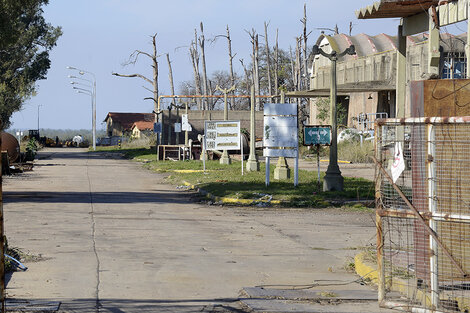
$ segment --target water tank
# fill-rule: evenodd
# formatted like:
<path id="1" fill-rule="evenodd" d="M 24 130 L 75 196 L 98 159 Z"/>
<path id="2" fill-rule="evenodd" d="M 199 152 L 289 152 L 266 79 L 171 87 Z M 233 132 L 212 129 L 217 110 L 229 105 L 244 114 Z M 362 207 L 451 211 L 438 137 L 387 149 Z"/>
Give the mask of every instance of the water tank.
<path id="1" fill-rule="evenodd" d="M 18 160 L 20 153 L 19 144 L 17 140 L 14 136 L 10 134 L 5 132 L 1 132 L 1 151 L 7 151 L 8 153 L 10 163 L 16 162 Z"/>

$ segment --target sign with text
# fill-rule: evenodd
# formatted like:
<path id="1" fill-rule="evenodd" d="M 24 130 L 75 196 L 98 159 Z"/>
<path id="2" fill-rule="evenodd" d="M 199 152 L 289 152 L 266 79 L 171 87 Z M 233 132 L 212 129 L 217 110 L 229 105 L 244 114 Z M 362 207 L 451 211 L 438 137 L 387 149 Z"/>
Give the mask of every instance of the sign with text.
<path id="1" fill-rule="evenodd" d="M 205 121 L 205 130 L 206 150 L 240 150 L 240 121 Z"/>
<path id="2" fill-rule="evenodd" d="M 304 126 L 304 145 L 308 146 L 313 145 L 330 145 L 331 143 L 331 127 L 327 125 L 321 125 L 319 126 Z"/>

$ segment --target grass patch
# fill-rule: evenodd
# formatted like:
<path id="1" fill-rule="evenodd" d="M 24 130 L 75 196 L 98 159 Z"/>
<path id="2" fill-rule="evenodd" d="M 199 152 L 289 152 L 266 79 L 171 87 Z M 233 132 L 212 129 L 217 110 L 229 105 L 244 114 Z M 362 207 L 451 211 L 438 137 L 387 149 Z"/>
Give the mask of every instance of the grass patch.
<path id="1" fill-rule="evenodd" d="M 242 199 L 251 199 L 270 198 L 282 201 L 286 206 L 295 207 L 326 207 L 331 206 L 331 202 L 339 203 L 352 199 L 373 199 L 374 194 L 373 183 L 365 179 L 344 177 L 344 192 L 323 192 L 317 182 L 316 173 L 303 170 L 299 170 L 299 183 L 298 187 L 293 187 L 293 178 L 282 181 L 271 181 L 269 186 L 265 187 L 265 164 L 261 163 L 259 172 L 246 172 L 241 176 L 241 163 L 236 161 L 229 165 L 220 165 L 218 161 L 206 161 L 206 172 L 184 172 L 179 170 L 203 170 L 203 165 L 201 161 L 192 160 L 183 162 L 164 161 L 152 162 L 146 165 L 151 169 L 158 172 L 167 172 L 171 173 L 168 177 L 169 182 L 176 184 L 187 182 L 203 189 L 215 196 Z M 271 165 L 270 169 L 272 178 L 276 165 Z"/>
<path id="2" fill-rule="evenodd" d="M 241 172 L 241 162 L 233 161 L 231 165 L 222 165 L 217 161 L 206 160 L 206 173 L 203 172 L 203 162 L 198 160 L 175 161 L 156 161 L 156 153 L 148 148 L 118 149 L 114 147 L 99 147 L 98 151 L 122 152 L 126 158 L 146 162 L 145 167 L 153 171 L 170 174 L 166 178 L 169 183 L 176 185 L 181 185 L 185 182 L 203 189 L 217 197 L 225 197 L 239 199 L 269 199 L 281 201 L 285 207 L 314 207 L 318 208 L 334 206 L 343 206 L 345 202 L 352 200 L 374 200 L 374 185 L 372 181 L 360 178 L 344 177 L 344 192 L 323 192 L 317 181 L 317 173 L 299 169 L 299 186 L 293 187 L 294 168 L 291 168 L 291 178 L 287 180 L 277 181 L 273 179 L 274 175 L 275 164 L 271 164 L 270 171 L 271 181 L 269 186 L 265 187 L 265 163 L 260 163 L 260 172 L 249 172 L 245 171 L 242 177 Z M 370 211 L 361 203 L 351 204 L 346 204 L 346 208 L 355 211 Z"/>

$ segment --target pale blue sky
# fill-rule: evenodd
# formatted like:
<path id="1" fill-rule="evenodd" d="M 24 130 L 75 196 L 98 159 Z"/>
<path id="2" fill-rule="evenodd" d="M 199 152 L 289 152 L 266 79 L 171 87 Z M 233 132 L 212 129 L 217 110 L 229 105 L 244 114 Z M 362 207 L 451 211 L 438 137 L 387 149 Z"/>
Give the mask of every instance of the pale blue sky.
<path id="1" fill-rule="evenodd" d="M 303 13 L 303 4 L 307 3 L 308 27 L 312 33 L 309 38 L 310 45 L 319 37 L 320 31 L 314 28 L 323 27 L 333 28 L 337 24 L 341 32 L 348 33 L 350 20 L 354 23 L 353 34 L 364 33 L 375 35 L 383 32 L 394 36 L 399 21 L 395 19 L 373 20 L 357 20 L 353 11 L 372 3 L 372 0 L 331 0 L 327 1 L 269 0 L 174 0 L 170 1 L 154 0 L 51 0 L 45 11 L 46 21 L 63 27 L 63 35 L 51 54 L 52 65 L 45 80 L 38 82 L 38 94 L 26 102 L 22 111 L 14 114 L 12 128 L 28 129 L 37 128 L 37 106 L 40 105 L 40 128 L 66 129 L 91 128 L 91 97 L 74 92 L 66 75 L 75 74 L 65 67 L 69 65 L 96 73 L 97 82 L 97 122 L 98 128 L 108 112 L 152 112 L 153 102 L 142 99 L 150 95 L 143 87 L 145 81 L 135 78 L 120 78 L 110 75 L 113 71 L 124 73 L 140 73 L 151 77 L 150 62 L 143 56 L 135 66 L 120 66 L 135 49 L 151 51 L 150 35 L 157 33 L 158 53 L 163 54 L 169 52 L 172 60 L 175 83 L 178 89 L 179 82 L 192 79 L 192 68 L 186 47 L 175 51 L 176 47 L 188 46 L 194 35 L 194 28 L 199 28 L 199 23 L 203 21 L 206 39 L 225 33 L 226 24 L 230 25 L 233 52 L 238 54 L 235 59 L 236 72 L 243 73 L 238 59 L 243 58 L 248 62 L 250 51 L 250 39 L 245 31 L 254 28 L 260 33 L 264 33 L 263 22 L 270 21 L 270 46 L 274 43 L 275 29 L 279 28 L 280 48 L 287 49 L 295 44 L 294 38 L 302 32 L 301 20 Z M 216 70 L 228 70 L 228 64 L 225 40 L 220 40 L 213 44 L 206 43 L 208 74 Z M 159 83 L 161 94 L 169 94 L 168 71 L 166 57 L 161 57 Z"/>

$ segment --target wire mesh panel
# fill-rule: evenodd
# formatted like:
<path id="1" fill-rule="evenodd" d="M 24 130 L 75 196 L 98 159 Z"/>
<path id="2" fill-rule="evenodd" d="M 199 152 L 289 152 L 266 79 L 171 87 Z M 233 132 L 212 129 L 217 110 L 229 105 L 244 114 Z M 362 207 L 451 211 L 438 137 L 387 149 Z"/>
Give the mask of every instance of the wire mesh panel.
<path id="1" fill-rule="evenodd" d="M 423 118 L 399 120 L 395 119 L 380 120 L 376 124 L 377 192 L 378 262 L 381 277 L 379 284 L 379 297 L 383 306 L 414 312 L 470 312 L 470 117 L 459 118 Z M 397 175 L 398 163 L 402 163 Z"/>

